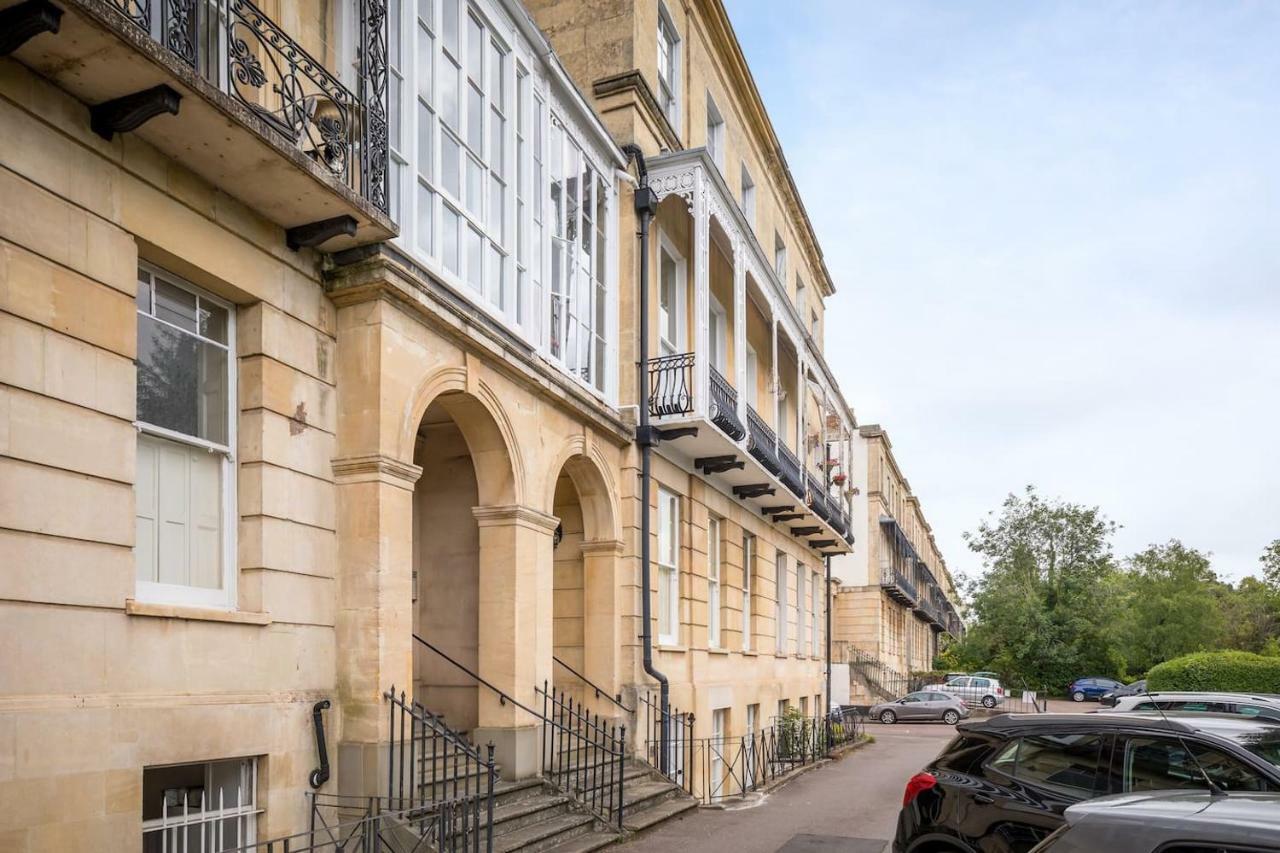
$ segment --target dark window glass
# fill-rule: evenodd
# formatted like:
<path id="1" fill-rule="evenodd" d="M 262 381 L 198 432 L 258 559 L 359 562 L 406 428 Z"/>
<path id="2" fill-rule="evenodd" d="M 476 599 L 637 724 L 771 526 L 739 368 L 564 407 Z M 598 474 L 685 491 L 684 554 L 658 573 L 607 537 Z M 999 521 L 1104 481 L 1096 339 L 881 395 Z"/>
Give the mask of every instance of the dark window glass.
<path id="1" fill-rule="evenodd" d="M 1208 787 L 1204 779 L 1205 774 L 1224 791 L 1261 791 L 1267 789 L 1266 781 L 1257 771 L 1218 750 L 1192 740 L 1169 738 L 1135 738 L 1128 739 L 1125 747 L 1123 770 L 1123 790 L 1127 792 L 1176 789 L 1204 789 Z"/>
<path id="2" fill-rule="evenodd" d="M 1105 777 L 1101 762 L 1106 735 L 1084 734 L 1062 734 L 1024 737 L 1000 753 L 991 764 L 995 768 L 1023 782 L 1077 796 L 1086 796 L 1105 790 Z"/>

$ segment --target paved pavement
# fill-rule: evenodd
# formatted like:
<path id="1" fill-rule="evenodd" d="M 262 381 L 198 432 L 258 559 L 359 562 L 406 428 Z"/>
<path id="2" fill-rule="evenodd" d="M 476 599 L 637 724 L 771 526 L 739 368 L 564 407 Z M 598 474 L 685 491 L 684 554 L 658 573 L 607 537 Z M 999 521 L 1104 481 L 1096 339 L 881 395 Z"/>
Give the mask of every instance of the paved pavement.
<path id="1" fill-rule="evenodd" d="M 881 853 L 893 835 L 905 782 L 936 756 L 954 734 L 954 727 L 936 723 L 888 726 L 869 724 L 868 731 L 876 742 L 845 755 L 842 759 L 804 774 L 751 807 L 733 810 L 701 809 L 620 846 L 619 853 L 658 853 L 662 851 L 694 851 L 704 853 Z"/>

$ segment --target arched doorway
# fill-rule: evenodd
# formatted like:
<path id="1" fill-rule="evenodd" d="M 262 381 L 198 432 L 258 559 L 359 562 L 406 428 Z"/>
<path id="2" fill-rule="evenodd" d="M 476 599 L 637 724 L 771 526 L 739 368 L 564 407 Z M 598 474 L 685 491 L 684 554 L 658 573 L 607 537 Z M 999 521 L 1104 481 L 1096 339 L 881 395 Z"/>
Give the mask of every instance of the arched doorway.
<path id="1" fill-rule="evenodd" d="M 483 536 L 476 508 L 509 506 L 515 502 L 512 468 L 506 442 L 491 413 L 477 398 L 462 392 L 446 392 L 433 400 L 422 415 L 415 440 L 414 463 L 423 469 L 413 492 L 413 632 L 435 648 L 415 641 L 413 651 L 414 697 L 434 713 L 443 714 L 450 728 L 469 732 L 481 724 L 485 698 L 473 673 L 483 675 L 487 667 L 485 646 L 498 655 L 517 642 L 509 624 L 489 624 L 487 638 L 481 628 L 487 622 L 483 586 L 501 585 L 499 579 L 486 579 L 486 568 L 505 558 Z"/>

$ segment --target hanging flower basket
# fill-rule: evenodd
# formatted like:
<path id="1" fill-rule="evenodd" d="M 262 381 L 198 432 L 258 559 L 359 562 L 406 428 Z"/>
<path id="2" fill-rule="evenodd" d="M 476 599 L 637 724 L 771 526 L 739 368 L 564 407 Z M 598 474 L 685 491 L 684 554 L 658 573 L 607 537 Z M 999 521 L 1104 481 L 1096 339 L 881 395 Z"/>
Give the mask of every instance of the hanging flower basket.
<path id="1" fill-rule="evenodd" d="M 838 486 L 842 485 L 847 481 L 847 476 L 843 473 L 837 473 L 832 477 L 832 481 Z"/>

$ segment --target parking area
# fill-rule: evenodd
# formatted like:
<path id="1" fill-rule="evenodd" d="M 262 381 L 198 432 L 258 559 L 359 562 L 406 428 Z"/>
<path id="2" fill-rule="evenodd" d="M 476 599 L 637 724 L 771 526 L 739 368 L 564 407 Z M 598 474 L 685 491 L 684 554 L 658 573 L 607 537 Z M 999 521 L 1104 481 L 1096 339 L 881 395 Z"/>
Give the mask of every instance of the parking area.
<path id="1" fill-rule="evenodd" d="M 892 837 L 906 781 L 939 753 L 955 732 L 953 725 L 931 724 L 870 725 L 868 731 L 876 741 L 800 777 L 750 807 L 734 809 L 701 809 L 622 846 L 627 853 L 652 853 L 684 849 L 707 853 L 800 853 L 805 850 L 826 853 L 880 853 Z"/>

